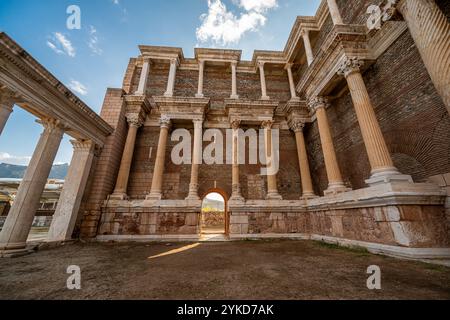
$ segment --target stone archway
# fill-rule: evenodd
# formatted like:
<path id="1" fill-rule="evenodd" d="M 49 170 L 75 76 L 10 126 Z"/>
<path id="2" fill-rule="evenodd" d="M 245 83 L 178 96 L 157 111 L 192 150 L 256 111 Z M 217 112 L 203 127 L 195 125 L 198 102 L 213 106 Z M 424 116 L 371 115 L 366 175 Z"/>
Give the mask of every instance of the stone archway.
<path id="1" fill-rule="evenodd" d="M 200 222 L 200 227 L 201 233 L 204 233 L 205 228 L 204 227 L 204 221 L 205 215 L 204 217 L 205 212 L 203 211 L 204 207 L 205 200 L 208 195 L 217 194 L 223 199 L 223 211 L 220 212 L 221 217 L 218 217 L 224 219 L 219 223 L 222 224 L 223 222 L 223 229 L 217 227 L 219 226 L 213 224 L 212 229 L 211 227 L 207 233 L 216 233 L 228 235 L 229 233 L 229 228 L 230 222 L 228 210 L 228 202 L 229 198 L 227 194 L 224 190 L 218 188 L 210 189 L 203 194 L 201 198 L 202 200 L 202 209 Z M 215 213 L 213 212 L 212 214 L 217 216 L 217 212 Z M 213 231 L 217 229 L 217 232 Z"/>

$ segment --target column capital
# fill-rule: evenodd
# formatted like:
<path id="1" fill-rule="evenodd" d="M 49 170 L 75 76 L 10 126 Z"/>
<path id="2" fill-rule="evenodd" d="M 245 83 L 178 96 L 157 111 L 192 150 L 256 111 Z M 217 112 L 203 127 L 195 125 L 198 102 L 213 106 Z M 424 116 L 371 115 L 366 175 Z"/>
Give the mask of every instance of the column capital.
<path id="1" fill-rule="evenodd" d="M 232 121 L 231 122 L 230 124 L 232 129 L 234 130 L 238 130 L 240 128 L 241 120 L 237 119 L 236 119 Z"/>
<path id="2" fill-rule="evenodd" d="M 70 140 L 70 142 L 72 145 L 75 152 L 90 152 L 94 151 L 95 143 L 91 140 L 85 140 L 73 139 L 75 140 Z"/>
<path id="3" fill-rule="evenodd" d="M 257 64 L 260 69 L 263 69 L 266 63 L 265 61 L 258 61 Z"/>
<path id="4" fill-rule="evenodd" d="M 290 122 L 290 126 L 291 130 L 295 132 L 295 133 L 299 132 L 303 132 L 303 131 L 305 127 L 305 122 L 298 120 L 296 120 L 291 123 Z"/>
<path id="5" fill-rule="evenodd" d="M 290 62 L 286 63 L 286 64 L 284 68 L 286 70 L 291 70 L 292 72 L 292 66 L 293 68 L 294 64 L 293 62 Z"/>
<path id="6" fill-rule="evenodd" d="M 161 129 L 162 128 L 167 128 L 167 129 L 171 127 L 171 121 L 170 117 L 169 117 L 166 115 L 162 115 L 159 121 Z"/>
<path id="7" fill-rule="evenodd" d="M 306 29 L 301 29 L 300 31 L 300 35 L 303 37 L 308 36 L 309 38 L 309 33 L 310 31 Z"/>
<path id="8" fill-rule="evenodd" d="M 267 121 L 263 121 L 261 125 L 262 128 L 265 129 L 272 129 L 272 127 L 274 123 L 274 121 L 272 120 L 265 120 Z"/>
<path id="9" fill-rule="evenodd" d="M 144 123 L 144 119 L 138 114 L 134 113 L 128 113 L 130 114 L 126 114 L 126 118 L 129 125 L 129 126 L 133 126 L 137 128 L 141 127 Z"/>
<path id="10" fill-rule="evenodd" d="M 191 121 L 193 121 L 194 127 L 194 128 L 198 129 L 199 127 L 201 130 L 204 120 L 203 118 L 195 118 Z"/>
<path id="11" fill-rule="evenodd" d="M 171 65 L 176 65 L 178 67 L 180 60 L 179 62 L 179 58 L 170 58 L 169 60 Z"/>
<path id="12" fill-rule="evenodd" d="M 356 57 L 348 58 L 350 57 L 345 57 L 345 58 L 341 63 L 338 68 L 338 72 L 337 70 L 338 75 L 347 77 L 351 74 L 356 72 L 360 72 L 360 67 L 364 66 L 364 61 Z"/>
<path id="13" fill-rule="evenodd" d="M 151 57 L 147 56 L 142 56 L 142 60 L 144 63 L 148 63 L 150 65 L 152 64 Z"/>
<path id="14" fill-rule="evenodd" d="M 238 61 L 234 60 L 236 61 L 231 61 L 231 63 L 230 63 L 232 67 L 237 67 L 238 63 Z"/>
<path id="15" fill-rule="evenodd" d="M 310 109 L 314 111 L 314 112 L 322 108 L 326 108 L 329 106 L 329 102 L 327 98 L 325 97 L 318 96 L 309 100 L 309 105 Z"/>
<path id="16" fill-rule="evenodd" d="M 65 125 L 59 120 L 54 119 L 50 118 L 43 118 L 35 121 L 40 124 L 44 127 L 45 131 L 52 133 L 53 132 L 58 132 L 66 130 L 68 127 Z"/>

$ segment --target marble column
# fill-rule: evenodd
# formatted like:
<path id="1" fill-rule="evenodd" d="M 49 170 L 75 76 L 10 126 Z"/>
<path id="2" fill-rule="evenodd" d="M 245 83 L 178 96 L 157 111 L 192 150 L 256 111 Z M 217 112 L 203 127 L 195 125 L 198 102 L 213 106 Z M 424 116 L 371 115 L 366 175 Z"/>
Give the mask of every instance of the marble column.
<path id="1" fill-rule="evenodd" d="M 274 147 L 272 143 L 272 131 L 273 121 L 264 121 L 262 124 L 262 128 L 264 129 L 265 145 L 265 151 L 267 162 L 267 168 L 271 167 L 272 161 L 276 160 L 274 156 Z M 277 182 L 277 178 L 276 174 L 270 174 L 270 171 L 267 176 L 267 191 L 266 200 L 282 200 L 282 196 L 278 193 Z"/>
<path id="2" fill-rule="evenodd" d="M 293 64 L 292 63 L 288 63 L 285 68 L 286 68 L 288 76 L 289 83 L 291 94 L 291 100 L 299 100 L 299 99 L 296 93 L 295 84 L 293 76 L 292 69 Z"/>
<path id="3" fill-rule="evenodd" d="M 345 192 L 349 190 L 345 185 L 343 181 L 337 158 L 334 146 L 326 110 L 328 103 L 328 99 L 321 97 L 316 97 L 310 101 L 310 107 L 315 111 L 318 123 L 320 137 L 328 180 L 328 189 L 323 192 L 327 195 Z"/>
<path id="4" fill-rule="evenodd" d="M 302 188 L 302 198 L 305 199 L 313 198 L 317 197 L 314 192 L 307 153 L 305 140 L 303 132 L 305 125 L 306 124 L 300 121 L 296 121 L 291 124 L 291 128 L 295 133 L 297 148 L 299 163 L 300 172 Z"/>
<path id="5" fill-rule="evenodd" d="M 76 223 L 82 199 L 84 194 L 91 168 L 94 156 L 95 144 L 89 140 L 71 140 L 74 150 L 72 160 L 65 181 L 50 227 L 47 238 L 50 241 L 61 241 L 70 240 Z"/>
<path id="6" fill-rule="evenodd" d="M 140 79 L 137 91 L 136 90 L 135 95 L 144 95 L 146 91 L 148 79 L 150 71 L 150 65 L 151 63 L 149 58 L 145 57 L 144 56 L 144 61 L 140 77 Z"/>
<path id="7" fill-rule="evenodd" d="M 231 61 L 232 77 L 232 92 L 230 98 L 233 99 L 239 99 L 239 97 L 237 93 L 237 66 L 238 62 L 237 61 L 233 61 L 232 63 Z"/>
<path id="8" fill-rule="evenodd" d="M 58 121 L 54 120 L 42 120 L 42 124 L 44 128 L 31 160 L 19 188 L 13 205 L 0 234 L 0 252 L 2 255 L 7 254 L 12 254 L 23 251 L 26 247 L 26 243 L 34 218 L 36 211 L 39 207 L 40 199 L 45 187 L 51 169 L 63 136 L 64 130 Z"/>
<path id="9" fill-rule="evenodd" d="M 6 122 L 8 122 L 9 117 L 13 111 L 14 104 L 14 100 L 11 95 L 0 91 L 0 135 L 2 134 L 4 127 L 5 129 Z"/>
<path id="10" fill-rule="evenodd" d="M 143 121 L 138 114 L 127 114 L 128 130 L 127 136 L 123 152 L 118 175 L 114 191 L 110 198 L 116 200 L 124 200 L 128 198 L 127 193 L 128 184 L 130 171 L 131 168 L 137 134 L 138 129 L 143 125 Z"/>
<path id="11" fill-rule="evenodd" d="M 333 21 L 334 25 L 339 25 L 343 24 L 343 20 L 341 16 L 340 11 L 337 5 L 336 0 L 327 0 L 328 7 Z"/>
<path id="12" fill-rule="evenodd" d="M 191 179 L 189 187 L 189 192 L 188 196 L 185 200 L 200 200 L 198 193 L 198 183 L 199 167 L 202 163 L 202 155 L 203 119 L 193 119 L 194 127 L 194 141 L 193 154 L 191 168 Z"/>
<path id="13" fill-rule="evenodd" d="M 449 113 L 450 113 L 450 22 L 443 12 L 438 7 L 434 0 L 401 0 L 397 7 L 399 11 L 403 16 L 408 26 L 411 35 L 415 43 L 433 82 Z"/>
<path id="14" fill-rule="evenodd" d="M 311 44 L 308 30 L 302 30 L 301 33 L 303 39 L 305 50 L 306 57 L 307 59 L 308 65 L 311 65 L 314 59 L 314 57 Z"/>
<path id="15" fill-rule="evenodd" d="M 389 177 L 390 179 L 412 181 L 410 176 L 403 176 L 394 165 L 380 127 L 362 76 L 359 68 L 363 65 L 362 61 L 355 58 L 346 58 L 339 67 L 338 74 L 342 75 L 346 78 L 359 124 L 366 149 L 371 167 L 371 178 L 366 182 L 370 184 L 381 182 L 379 180 L 383 181 Z"/>
<path id="16" fill-rule="evenodd" d="M 178 67 L 178 59 L 176 58 L 174 58 L 170 60 L 170 68 L 166 92 L 164 94 L 165 97 L 173 97 L 175 84 L 177 67 Z"/>
<path id="17" fill-rule="evenodd" d="M 270 100 L 270 98 L 271 97 L 267 96 L 267 91 L 265 75 L 264 67 L 265 63 L 260 61 L 258 64 L 260 76 L 261 88 L 262 93 L 261 100 Z"/>
<path id="18" fill-rule="evenodd" d="M 167 116 L 163 115 L 160 120 L 160 134 L 158 144 L 154 170 L 151 189 L 150 193 L 147 197 L 147 200 L 161 200 L 162 196 L 162 189 L 163 177 L 165 162 L 166 148 L 169 130 L 171 124 L 171 120 Z"/>
<path id="19" fill-rule="evenodd" d="M 235 120 L 231 122 L 231 127 L 233 131 L 232 142 L 232 194 L 229 202 L 241 202 L 245 201 L 241 193 L 240 181 L 239 174 L 239 138 L 240 120 Z"/>
<path id="20" fill-rule="evenodd" d="M 197 93 L 195 97 L 198 98 L 203 98 L 204 96 L 203 92 L 204 78 L 204 70 L 205 62 L 204 60 L 200 60 L 199 63 L 199 76 L 198 85 L 198 89 Z"/>

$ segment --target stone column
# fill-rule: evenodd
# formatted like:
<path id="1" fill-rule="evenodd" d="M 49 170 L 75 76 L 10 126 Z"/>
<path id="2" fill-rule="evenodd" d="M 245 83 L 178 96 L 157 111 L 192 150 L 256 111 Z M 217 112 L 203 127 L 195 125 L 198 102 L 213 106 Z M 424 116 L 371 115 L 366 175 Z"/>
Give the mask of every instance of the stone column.
<path id="1" fill-rule="evenodd" d="M 19 188 L 13 205 L 5 222 L 3 229 L 0 234 L 0 254 L 12 254 L 23 251 L 26 246 L 26 242 L 33 222 L 36 211 L 39 207 L 40 199 L 45 187 L 51 169 L 63 136 L 64 131 L 57 120 L 45 120 L 41 122 L 44 128 L 31 160 Z"/>
<path id="2" fill-rule="evenodd" d="M 291 100 L 299 100 L 298 95 L 297 97 L 294 80 L 292 72 L 292 63 L 288 63 L 287 65 L 286 63 L 286 68 L 288 76 L 290 88 L 291 94 Z"/>
<path id="3" fill-rule="evenodd" d="M 336 0 L 327 0 L 328 7 L 334 24 L 335 25 L 343 24 L 343 22 L 339 9 L 337 5 Z"/>
<path id="4" fill-rule="evenodd" d="M 135 93 L 135 95 L 144 95 L 146 91 L 149 73 L 150 71 L 150 59 L 147 57 L 145 57 L 140 77 L 139 85 L 137 90 Z"/>
<path id="5" fill-rule="evenodd" d="M 445 15 L 436 4 L 434 0 L 401 0 L 397 7 L 400 12 L 403 16 L 429 74 L 438 92 L 442 98 L 450 114 L 450 23 Z"/>
<path id="6" fill-rule="evenodd" d="M 270 100 L 270 98 L 271 97 L 267 96 L 267 89 L 266 84 L 264 67 L 265 63 L 260 61 L 259 63 L 258 61 L 259 72 L 260 70 L 260 75 L 261 89 L 262 93 L 261 100 Z"/>
<path id="7" fill-rule="evenodd" d="M 237 66 L 238 62 L 237 61 L 233 61 L 232 63 L 231 61 L 232 77 L 232 93 L 230 97 L 232 99 L 239 99 L 239 97 L 237 93 Z"/>
<path id="8" fill-rule="evenodd" d="M 143 121 L 138 114 L 127 114 L 126 116 L 129 127 L 121 161 L 120 167 L 114 191 L 110 198 L 116 200 L 124 200 L 128 198 L 127 193 L 128 184 L 130 171 L 131 168 L 137 134 L 138 129 L 143 125 Z"/>
<path id="9" fill-rule="evenodd" d="M 0 136 L 8 120 L 10 115 L 13 111 L 14 102 L 13 101 L 9 99 L 5 99 L 2 97 L 0 97 Z"/>
<path id="10" fill-rule="evenodd" d="M 302 198 L 306 199 L 313 198 L 317 197 L 314 192 L 312 181 L 307 153 L 305 140 L 303 132 L 305 125 L 306 124 L 300 121 L 296 121 L 290 126 L 295 133 L 297 148 L 299 163 L 301 179 L 302 187 Z"/>
<path id="11" fill-rule="evenodd" d="M 174 58 L 170 60 L 170 68 L 167 86 L 167 89 L 164 95 L 164 96 L 169 97 L 173 97 L 175 82 L 176 78 L 176 74 L 178 63 L 178 59 L 176 58 Z"/>
<path id="12" fill-rule="evenodd" d="M 198 181 L 199 167 L 202 163 L 202 141 L 203 131 L 202 127 L 203 123 L 203 119 L 193 119 L 194 127 L 194 141 L 193 154 L 191 168 L 191 179 L 189 187 L 189 192 L 188 196 L 185 200 L 200 200 L 198 193 Z"/>
<path id="13" fill-rule="evenodd" d="M 310 105 L 311 109 L 315 110 L 318 123 L 319 131 L 327 174 L 329 184 L 328 189 L 323 192 L 326 195 L 334 194 L 348 191 L 349 189 L 345 187 L 339 166 L 333 142 L 326 110 L 328 103 L 327 99 L 322 97 L 316 97 L 310 101 Z"/>
<path id="14" fill-rule="evenodd" d="M 92 141 L 72 140 L 74 151 L 70 167 L 52 220 L 47 239 L 50 241 L 61 241 L 70 240 L 77 220 L 81 202 L 83 197 L 90 172 L 94 156 L 95 145 Z"/>
<path id="15" fill-rule="evenodd" d="M 301 33 L 303 39 L 305 50 L 306 57 L 307 59 L 308 65 L 311 65 L 314 59 L 314 57 L 310 40 L 309 34 L 309 30 L 302 30 Z"/>
<path id="16" fill-rule="evenodd" d="M 387 177 L 397 180 L 401 180 L 412 181 L 410 176 L 402 176 L 394 165 L 380 127 L 362 76 L 360 72 L 360 67 L 364 63 L 356 58 L 346 58 L 339 67 L 338 74 L 342 75 L 346 78 L 354 106 L 371 167 L 371 179 L 366 182 L 370 184 L 379 182 L 380 177 L 382 181 Z"/>
<path id="17" fill-rule="evenodd" d="M 262 128 L 264 129 L 265 143 L 265 150 L 267 162 L 267 167 L 271 166 L 272 161 L 274 161 L 274 151 L 272 141 L 272 131 L 273 121 L 264 121 L 262 124 Z M 276 174 L 270 174 L 270 172 L 267 176 L 267 186 L 268 186 L 266 198 L 268 200 L 282 200 L 282 196 L 278 193 L 277 184 L 277 179 Z"/>
<path id="18" fill-rule="evenodd" d="M 204 78 L 204 70 L 205 62 L 204 60 L 200 60 L 199 63 L 199 74 L 198 87 L 198 91 L 195 97 L 198 98 L 203 98 L 204 96 L 203 92 Z"/>
<path id="19" fill-rule="evenodd" d="M 160 120 L 160 126 L 161 126 L 156 158 L 153 176 L 151 190 L 150 194 L 147 196 L 147 200 L 161 200 L 162 196 L 162 186 L 165 161 L 166 148 L 169 130 L 171 124 L 171 120 L 167 116 L 163 115 Z"/>
<path id="20" fill-rule="evenodd" d="M 240 120 L 235 120 L 231 123 L 231 127 L 233 131 L 232 152 L 232 194 L 229 202 L 244 202 L 244 198 L 242 197 L 240 185 L 239 172 L 239 136 Z"/>

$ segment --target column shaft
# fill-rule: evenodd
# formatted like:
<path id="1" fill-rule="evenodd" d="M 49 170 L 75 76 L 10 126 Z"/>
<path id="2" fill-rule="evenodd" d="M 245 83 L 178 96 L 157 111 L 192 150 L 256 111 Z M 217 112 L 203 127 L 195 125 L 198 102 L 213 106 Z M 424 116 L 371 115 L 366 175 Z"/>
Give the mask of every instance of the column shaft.
<path id="1" fill-rule="evenodd" d="M 202 162 L 202 132 L 203 134 L 202 126 L 203 120 L 194 120 L 194 138 L 193 157 L 191 167 L 191 179 L 189 189 L 189 194 L 187 199 L 192 200 L 199 200 L 198 189 L 198 181 L 199 167 Z"/>
<path id="2" fill-rule="evenodd" d="M 302 197 L 305 198 L 312 198 L 316 197 L 313 189 L 312 180 L 310 172 L 310 168 L 307 154 L 306 145 L 303 132 L 304 124 L 300 124 L 295 130 L 296 141 L 297 147 L 302 186 L 302 192 L 303 190 Z"/>
<path id="3" fill-rule="evenodd" d="M 238 202 L 243 202 L 244 199 L 241 194 L 240 182 L 239 173 L 239 131 L 240 121 L 233 121 L 231 125 L 233 131 L 232 150 L 232 195 L 229 201 Z"/>
<path id="4" fill-rule="evenodd" d="M 127 199 L 127 192 L 130 170 L 131 168 L 137 134 L 138 129 L 142 124 L 141 120 L 140 120 L 138 115 L 127 115 L 127 119 L 129 126 L 126 140 L 124 148 L 119 171 L 114 191 L 110 198 L 113 199 L 122 200 Z"/>
<path id="5" fill-rule="evenodd" d="M 199 74 L 198 87 L 198 91 L 196 95 L 197 98 L 203 98 L 204 96 L 203 92 L 204 80 L 204 67 L 205 63 L 202 59 L 199 63 Z"/>
<path id="6" fill-rule="evenodd" d="M 46 184 L 51 169 L 63 136 L 64 131 L 55 120 L 42 121 L 44 129 L 22 181 L 13 205 L 5 222 L 3 229 L 0 234 L 0 250 L 12 252 L 15 250 L 23 250 L 26 246 L 27 238 L 33 222 L 36 211 L 39 206 L 41 196 Z"/>
<path id="7" fill-rule="evenodd" d="M 237 93 L 237 62 L 233 62 L 231 63 L 232 75 L 232 93 L 230 97 L 232 99 L 239 99 L 239 97 Z"/>
<path id="8" fill-rule="evenodd" d="M 147 199 L 150 200 L 161 200 L 162 196 L 162 189 L 163 177 L 165 162 L 166 147 L 167 143 L 168 135 L 170 124 L 170 119 L 163 116 L 160 121 L 161 125 L 160 134 L 159 138 L 156 158 L 153 176 L 152 182 L 151 191 Z"/>
<path id="9" fill-rule="evenodd" d="M 6 124 L 8 120 L 10 115 L 13 111 L 13 107 L 14 103 L 12 102 L 8 102 L 8 103 L 0 101 L 0 135 L 1 135 Z"/>
<path id="10" fill-rule="evenodd" d="M 145 59 L 143 65 L 140 77 L 139 85 L 137 91 L 134 93 L 137 95 L 145 95 L 143 94 L 147 91 L 146 90 L 150 69 L 150 61 L 147 59 Z"/>
<path id="11" fill-rule="evenodd" d="M 290 88 L 291 94 L 291 99 L 293 100 L 298 99 L 296 92 L 294 78 L 293 79 L 292 68 L 292 64 L 287 64 L 286 67 L 287 72 L 289 81 Z"/>
<path id="12" fill-rule="evenodd" d="M 339 9 L 337 5 L 336 0 L 327 0 L 328 7 L 334 24 L 335 25 L 343 24 L 343 22 Z"/>
<path id="13" fill-rule="evenodd" d="M 307 30 L 303 30 L 302 33 L 302 37 L 304 42 L 305 52 L 308 64 L 309 65 L 311 65 L 314 59 L 314 57 L 310 40 L 309 35 L 309 31 Z"/>
<path id="14" fill-rule="evenodd" d="M 90 173 L 94 155 L 95 144 L 90 141 L 79 141 L 75 140 L 71 142 L 74 148 L 74 152 L 67 176 L 54 214 L 47 238 L 50 241 L 59 241 L 70 240 L 74 229 L 87 182 Z"/>
<path id="15" fill-rule="evenodd" d="M 270 98 L 267 94 L 266 80 L 265 77 L 264 64 L 263 62 L 259 62 L 258 64 L 260 73 L 260 78 L 262 95 L 261 98 L 263 100 L 270 100 Z"/>
<path id="16" fill-rule="evenodd" d="M 164 96 L 168 97 L 172 97 L 174 93 L 174 89 L 176 76 L 176 73 L 178 61 L 177 59 L 172 59 L 170 62 L 170 68 L 167 86 L 167 89 L 164 95 Z"/>
<path id="17" fill-rule="evenodd" d="M 399 5 L 398 8 L 407 23 L 409 30 L 433 82 L 438 92 L 442 98 L 450 114 L 450 24 L 447 17 L 439 8 L 434 0 L 402 0 Z"/>
<path id="18" fill-rule="evenodd" d="M 272 167 L 272 161 L 275 161 L 274 151 L 272 141 L 272 128 L 273 122 L 269 121 L 264 123 L 263 124 L 265 140 L 265 148 L 267 163 L 267 167 Z M 267 194 L 266 199 L 271 200 L 282 200 L 282 196 L 278 193 L 277 182 L 277 178 L 276 174 L 272 174 L 268 173 L 267 178 Z"/>

